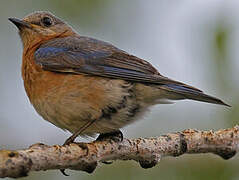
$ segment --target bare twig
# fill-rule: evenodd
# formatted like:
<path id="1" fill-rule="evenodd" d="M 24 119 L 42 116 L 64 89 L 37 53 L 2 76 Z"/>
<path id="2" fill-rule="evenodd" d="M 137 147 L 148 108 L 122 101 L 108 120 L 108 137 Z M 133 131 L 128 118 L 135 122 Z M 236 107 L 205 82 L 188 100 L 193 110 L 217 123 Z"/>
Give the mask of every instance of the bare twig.
<path id="1" fill-rule="evenodd" d="M 191 154 L 198 153 L 213 153 L 218 155 L 225 159 L 229 159 L 235 155 L 239 148 L 239 125 L 232 128 L 216 131 L 202 131 L 190 129 L 153 138 L 123 139 L 123 141 L 115 141 L 112 139 L 105 139 L 88 143 L 73 143 L 69 145 L 63 146 L 56 145 L 50 146 L 38 143 L 31 146 L 27 149 L 14 151 L 6 150 L 0 150 L 0 177 L 11 177 L 15 178 L 25 176 L 31 171 L 36 171 L 54 169 L 69 169 L 85 171 L 89 173 L 93 172 L 96 167 L 98 162 L 104 162 L 110 160 L 134 160 L 140 163 L 141 167 L 146 168 L 150 168 L 156 165 L 160 161 L 161 157 L 168 156 L 178 156 L 187 153 Z"/>

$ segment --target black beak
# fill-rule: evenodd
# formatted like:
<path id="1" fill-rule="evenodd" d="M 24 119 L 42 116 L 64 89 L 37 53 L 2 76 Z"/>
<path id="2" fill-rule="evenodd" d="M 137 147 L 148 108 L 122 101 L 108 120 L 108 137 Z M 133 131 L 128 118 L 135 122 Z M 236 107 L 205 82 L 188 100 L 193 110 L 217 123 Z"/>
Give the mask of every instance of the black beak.
<path id="1" fill-rule="evenodd" d="M 8 18 L 8 20 L 12 22 L 12 23 L 16 25 L 19 30 L 23 28 L 31 28 L 30 24 L 26 22 L 16 18 Z"/>

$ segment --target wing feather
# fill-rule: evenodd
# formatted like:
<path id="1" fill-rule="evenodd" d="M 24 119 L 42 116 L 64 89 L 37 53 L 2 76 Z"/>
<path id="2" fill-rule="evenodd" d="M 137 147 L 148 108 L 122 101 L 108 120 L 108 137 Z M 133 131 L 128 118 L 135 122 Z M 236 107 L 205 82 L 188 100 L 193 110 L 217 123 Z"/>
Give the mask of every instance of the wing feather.
<path id="1" fill-rule="evenodd" d="M 44 70 L 54 71 L 59 72 L 66 72 L 80 74 L 86 74 L 99 76 L 113 78 L 122 79 L 130 81 L 140 82 L 144 83 L 161 84 L 161 85 L 168 84 L 176 84 L 181 85 L 185 87 L 193 89 L 196 91 L 201 92 L 200 90 L 177 81 L 175 81 L 161 75 L 151 64 L 146 61 L 129 54 L 119 49 L 108 43 L 94 39 L 86 37 L 78 36 L 73 37 L 59 38 L 50 41 L 40 46 L 34 54 L 36 63 L 42 66 Z"/>

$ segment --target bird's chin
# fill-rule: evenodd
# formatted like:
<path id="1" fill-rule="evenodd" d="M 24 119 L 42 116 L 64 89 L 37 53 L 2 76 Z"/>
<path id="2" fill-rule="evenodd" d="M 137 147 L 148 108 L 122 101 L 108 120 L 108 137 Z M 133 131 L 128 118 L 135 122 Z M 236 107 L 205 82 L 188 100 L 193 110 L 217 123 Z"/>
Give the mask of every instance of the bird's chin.
<path id="1" fill-rule="evenodd" d="M 19 35 L 22 41 L 24 41 L 24 39 L 29 39 L 26 37 L 29 37 L 29 32 L 28 34 L 25 30 L 21 29 L 23 30 L 19 29 L 18 32 Z"/>
<path id="2" fill-rule="evenodd" d="M 35 37 L 37 36 L 32 36 L 32 32 L 30 32 L 24 29 L 25 30 L 19 30 L 18 33 L 21 39 L 23 46 L 24 47 L 28 47 L 31 41 L 31 44 L 35 44 L 39 38 Z"/>

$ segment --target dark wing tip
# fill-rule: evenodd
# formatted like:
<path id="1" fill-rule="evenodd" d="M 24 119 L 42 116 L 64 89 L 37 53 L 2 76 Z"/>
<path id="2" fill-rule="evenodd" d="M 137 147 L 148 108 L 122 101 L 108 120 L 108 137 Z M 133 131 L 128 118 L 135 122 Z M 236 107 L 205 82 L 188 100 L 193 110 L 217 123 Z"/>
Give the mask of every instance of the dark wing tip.
<path id="1" fill-rule="evenodd" d="M 210 103 L 222 105 L 229 107 L 231 107 L 231 106 L 227 104 L 218 98 L 205 94 L 204 92 L 193 87 L 183 84 L 167 84 L 162 86 L 166 87 L 175 93 L 182 95 L 184 98 L 189 99 L 205 102 Z"/>
<path id="2" fill-rule="evenodd" d="M 223 105 L 229 107 L 233 107 L 231 105 L 227 104 L 224 102 L 220 100 L 221 101 L 217 104 Z"/>

